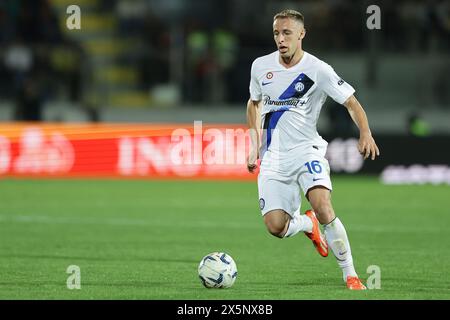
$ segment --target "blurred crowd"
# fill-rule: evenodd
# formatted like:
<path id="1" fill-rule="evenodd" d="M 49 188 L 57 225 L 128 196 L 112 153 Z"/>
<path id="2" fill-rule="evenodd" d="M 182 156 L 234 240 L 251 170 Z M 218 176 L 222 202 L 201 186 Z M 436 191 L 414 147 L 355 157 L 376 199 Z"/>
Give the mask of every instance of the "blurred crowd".
<path id="1" fill-rule="evenodd" d="M 367 52 L 369 30 L 365 29 L 367 16 L 366 9 L 369 4 L 379 4 L 382 11 L 382 28 L 379 32 L 379 47 L 386 52 L 424 53 L 430 51 L 444 53 L 449 53 L 450 23 L 450 8 L 448 0 L 404 0 L 395 1 L 309 0 L 280 2 L 252 0 L 240 1 L 236 0 L 222 1 L 207 0 L 181 1 L 134 0 L 130 1 L 115 0 L 114 10 L 121 22 L 121 33 L 124 37 L 137 36 L 143 41 L 144 50 L 129 54 L 138 56 L 135 60 L 140 64 L 142 72 L 142 81 L 145 86 L 151 86 L 160 81 L 173 81 L 171 69 L 175 63 L 171 56 L 183 60 L 183 64 L 175 64 L 183 68 L 182 84 L 184 102 L 241 102 L 247 95 L 249 65 L 254 57 L 273 51 L 275 47 L 271 38 L 272 17 L 275 12 L 287 7 L 297 8 L 305 14 L 307 32 L 306 47 L 314 52 Z M 183 52 L 179 55 L 172 55 L 171 50 Z"/>
<path id="2" fill-rule="evenodd" d="M 143 90 L 148 90 L 161 83 L 176 83 L 182 92 L 182 103 L 242 103 L 248 95 L 249 66 L 255 57 L 275 50 L 271 28 L 273 13 L 288 7 L 298 9 L 304 13 L 307 32 L 307 49 L 316 52 L 366 52 L 368 45 L 366 23 L 367 15 L 365 10 L 369 4 L 379 4 L 382 11 L 382 28 L 379 32 L 379 49 L 385 52 L 432 52 L 448 54 L 450 34 L 449 0 L 354 1 L 350 0 L 317 0 L 289 1 L 231 0 L 227 1 L 209 0 L 98 0 L 97 12 L 113 14 L 118 20 L 116 37 L 136 40 L 133 46 L 118 58 L 117 63 L 129 65 L 139 71 L 139 87 Z M 81 84 L 85 70 L 79 66 L 90 59 L 79 43 L 69 39 L 63 31 L 61 20 L 67 16 L 57 16 L 50 0 L 1 0 L 0 5 L 0 97 L 14 98 L 17 103 L 16 114 L 17 119 L 39 119 L 39 105 L 46 99 L 63 97 L 72 101 L 79 101 L 84 93 Z"/>
<path id="3" fill-rule="evenodd" d="M 46 0 L 23 1 L 17 0 L 1 0 L 0 5 L 0 56 L 1 60 L 0 67 L 0 97 L 13 99 L 16 105 L 14 117 L 18 120 L 41 120 L 42 104 L 47 99 L 58 98 L 60 92 L 64 92 L 63 96 L 69 100 L 78 101 L 81 95 L 81 73 L 80 63 L 83 53 L 81 47 L 75 42 L 65 37 L 61 30 L 59 17 L 55 13 L 50 2 Z"/>

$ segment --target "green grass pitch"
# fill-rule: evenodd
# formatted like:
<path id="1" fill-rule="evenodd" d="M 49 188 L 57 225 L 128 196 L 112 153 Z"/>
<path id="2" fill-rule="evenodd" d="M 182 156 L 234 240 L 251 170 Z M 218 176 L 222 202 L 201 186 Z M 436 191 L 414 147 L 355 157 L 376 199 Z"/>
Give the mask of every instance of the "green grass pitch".
<path id="1" fill-rule="evenodd" d="M 0 180 L 0 299 L 275 299 L 450 299 L 450 186 L 382 186 L 376 177 L 333 177 L 333 203 L 336 212 L 345 225 L 350 238 L 356 270 L 364 281 L 368 278 L 367 267 L 375 264 L 381 268 L 381 289 L 362 292 L 351 292 L 346 289 L 334 256 L 323 258 L 317 254 L 310 241 L 301 233 L 290 239 L 278 239 L 268 234 L 259 213 L 256 182 L 105 180 L 26 180 L 6 179 Z M 205 289 L 197 277 L 197 266 L 203 256 L 214 251 L 226 251 L 236 260 L 239 274 L 235 285 L 229 289 Z M 70 264 L 81 268 L 81 290 L 69 290 L 65 284 L 69 275 L 65 271 Z M 302 211 L 309 207 L 303 200 Z"/>

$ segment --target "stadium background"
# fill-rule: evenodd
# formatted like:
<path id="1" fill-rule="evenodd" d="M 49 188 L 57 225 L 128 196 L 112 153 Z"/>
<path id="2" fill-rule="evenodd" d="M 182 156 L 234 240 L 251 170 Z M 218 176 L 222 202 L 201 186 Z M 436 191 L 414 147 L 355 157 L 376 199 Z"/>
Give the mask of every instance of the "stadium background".
<path id="1" fill-rule="evenodd" d="M 248 174 L 243 163 L 248 142 L 245 138 L 245 105 L 248 95 L 250 65 L 255 57 L 274 51 L 271 28 L 273 14 L 285 8 L 296 8 L 304 14 L 307 31 L 303 49 L 330 63 L 345 80 L 352 84 L 368 115 L 372 131 L 382 152 L 378 161 L 364 163 L 356 150 L 357 130 L 344 108 L 327 99 L 318 124 L 319 131 L 329 142 L 328 156 L 333 174 L 335 206 L 347 222 L 355 252 L 362 261 L 361 274 L 371 263 L 388 270 L 387 289 L 365 298 L 449 298 L 448 275 L 442 273 L 449 265 L 448 253 L 442 257 L 438 248 L 448 241 L 450 165 L 450 42 L 449 1 L 364 1 L 324 0 L 319 1 L 109 0 L 41 0 L 33 1 L 5 0 L 0 3 L 0 179 L 1 200 L 0 211 L 2 270 L 8 275 L 1 284 L 0 298 L 290 298 L 357 298 L 339 290 L 335 261 L 326 263 L 327 284 L 320 276 L 298 279 L 291 274 L 287 292 L 272 291 L 276 283 L 265 283 L 270 273 L 253 274 L 252 257 L 276 256 L 280 264 L 269 263 L 273 269 L 290 263 L 277 253 L 295 249 L 301 260 L 315 263 L 294 267 L 312 271 L 316 263 L 311 250 L 298 250 L 295 240 L 279 243 L 267 236 L 258 213 L 255 175 Z M 195 278 L 196 263 L 208 251 L 229 250 L 242 272 L 234 292 L 221 294 L 201 291 Z M 66 289 L 65 266 L 79 263 L 88 278 L 79 294 Z M 181 152 L 181 160 L 201 158 L 201 163 L 173 162 L 173 132 L 181 127 L 192 149 Z M 381 30 L 368 30 L 366 8 L 373 3 L 381 7 Z M 67 28 L 67 6 L 75 4 L 81 8 L 81 30 Z M 219 162 L 217 155 L 232 153 L 231 163 Z M 102 267 L 111 272 L 111 283 L 102 277 Z M 421 243 L 422 231 L 428 234 L 428 244 Z M 410 269 L 410 258 L 415 255 L 417 267 Z M 194 121 L 202 121 L 200 131 L 195 130 Z M 226 129 L 233 129 L 234 136 L 225 136 Z M 171 271 L 177 272 L 177 280 L 171 280 Z M 436 217 L 433 221 L 425 220 L 423 215 Z M 242 241 L 253 244 L 242 249 Z M 426 280 L 443 278 L 444 283 Z M 240 291 L 240 284 L 251 290 Z M 400 259 L 394 253 L 405 252 Z M 267 251 L 256 245 L 260 241 Z"/>

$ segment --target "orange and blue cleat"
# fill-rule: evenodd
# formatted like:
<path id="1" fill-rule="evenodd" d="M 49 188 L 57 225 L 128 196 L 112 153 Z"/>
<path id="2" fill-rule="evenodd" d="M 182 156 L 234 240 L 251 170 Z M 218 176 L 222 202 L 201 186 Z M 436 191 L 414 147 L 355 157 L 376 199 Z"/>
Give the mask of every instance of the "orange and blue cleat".
<path id="1" fill-rule="evenodd" d="M 346 281 L 347 287 L 348 289 L 353 290 L 366 290 L 366 286 L 364 286 L 364 285 L 357 276 L 348 276 Z"/>
<path id="2" fill-rule="evenodd" d="M 315 247 L 321 256 L 326 257 L 328 256 L 328 245 L 324 236 L 323 236 L 319 227 L 319 222 L 315 214 L 312 210 L 308 210 L 304 213 L 312 220 L 313 224 L 313 228 L 311 233 L 305 231 L 305 235 L 310 239 L 311 239 Z"/>

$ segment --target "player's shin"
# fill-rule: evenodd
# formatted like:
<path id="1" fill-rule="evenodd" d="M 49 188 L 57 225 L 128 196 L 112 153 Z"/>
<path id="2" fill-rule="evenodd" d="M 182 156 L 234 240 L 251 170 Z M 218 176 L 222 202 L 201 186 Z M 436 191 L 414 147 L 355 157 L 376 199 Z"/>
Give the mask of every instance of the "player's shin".
<path id="1" fill-rule="evenodd" d="M 294 217 L 290 219 L 288 227 L 286 232 L 284 236 L 283 235 L 284 238 L 291 237 L 300 232 L 301 231 L 312 232 L 313 225 L 311 219 L 309 218 L 305 215 L 300 215 L 299 210 L 297 210 L 294 215 Z"/>
<path id="2" fill-rule="evenodd" d="M 340 266 L 343 272 L 343 278 L 345 282 L 348 276 L 357 276 L 356 272 L 354 268 L 350 245 L 348 239 L 346 231 L 344 226 L 337 216 L 333 221 L 324 226 L 324 232 L 329 246 L 331 247 L 332 251 L 336 258 L 339 266 Z"/>

